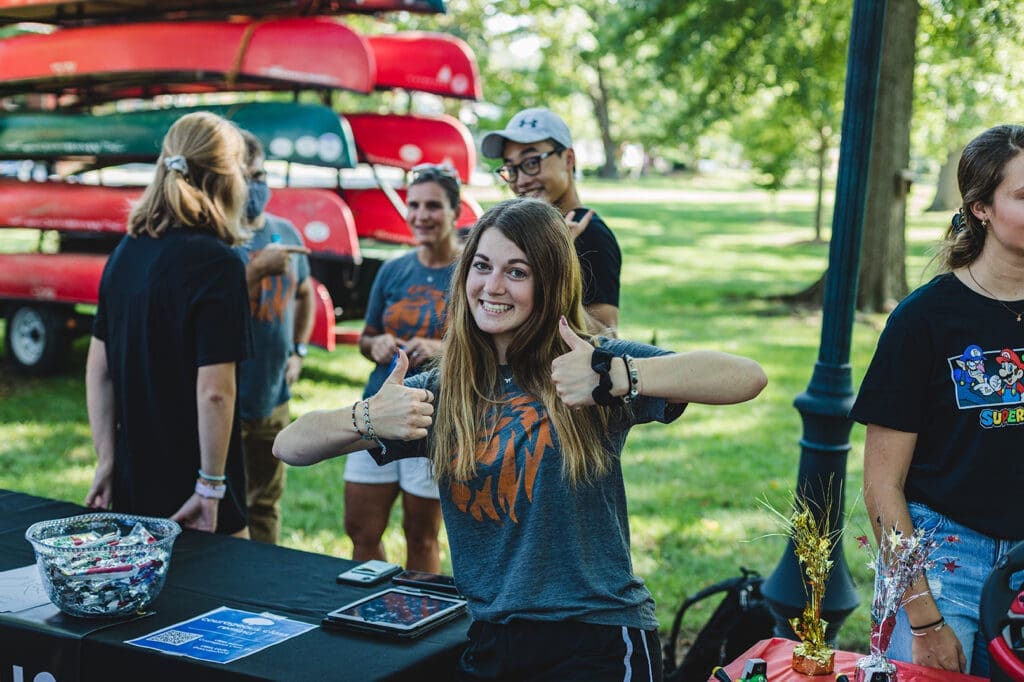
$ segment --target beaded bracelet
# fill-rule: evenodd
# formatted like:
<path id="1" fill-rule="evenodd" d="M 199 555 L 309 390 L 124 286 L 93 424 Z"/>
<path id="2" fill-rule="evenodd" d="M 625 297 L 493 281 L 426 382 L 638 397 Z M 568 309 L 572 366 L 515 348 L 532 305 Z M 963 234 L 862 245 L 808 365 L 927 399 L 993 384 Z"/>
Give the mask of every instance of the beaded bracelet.
<path id="1" fill-rule="evenodd" d="M 227 489 L 226 485 L 208 486 L 197 479 L 195 486 L 195 493 L 204 498 L 211 499 L 224 499 Z"/>
<path id="2" fill-rule="evenodd" d="M 367 399 L 366 401 L 363 401 L 363 413 L 364 423 L 367 430 L 367 439 L 372 440 L 382 449 L 382 456 L 387 454 L 387 448 L 386 446 L 377 435 L 372 424 L 369 413 L 369 403 Z"/>
<path id="3" fill-rule="evenodd" d="M 355 430 L 359 437 L 365 440 L 368 440 L 368 438 L 360 429 L 357 423 L 356 414 L 356 409 L 361 401 L 357 401 L 353 403 L 351 410 L 351 418 L 352 424 Z"/>
<path id="4" fill-rule="evenodd" d="M 206 473 L 200 468 L 198 472 L 199 477 L 207 481 L 220 482 L 226 481 L 226 475 L 215 476 Z"/>
<path id="5" fill-rule="evenodd" d="M 639 395 L 639 372 L 634 362 L 634 358 L 627 354 L 622 357 L 626 365 L 629 381 L 629 391 L 626 395 L 622 396 L 622 401 L 627 404 L 635 400 Z"/>

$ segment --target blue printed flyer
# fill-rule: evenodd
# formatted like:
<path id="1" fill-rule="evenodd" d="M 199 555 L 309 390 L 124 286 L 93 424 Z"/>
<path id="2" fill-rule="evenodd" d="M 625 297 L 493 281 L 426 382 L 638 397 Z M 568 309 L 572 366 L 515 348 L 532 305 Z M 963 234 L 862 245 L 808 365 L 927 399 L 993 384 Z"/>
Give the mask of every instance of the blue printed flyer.
<path id="1" fill-rule="evenodd" d="M 317 626 L 269 613 L 256 613 L 221 607 L 191 619 L 165 628 L 145 636 L 131 640 L 125 643 L 156 650 L 173 655 L 178 655 L 216 663 L 228 663 L 259 651 L 316 628 Z"/>

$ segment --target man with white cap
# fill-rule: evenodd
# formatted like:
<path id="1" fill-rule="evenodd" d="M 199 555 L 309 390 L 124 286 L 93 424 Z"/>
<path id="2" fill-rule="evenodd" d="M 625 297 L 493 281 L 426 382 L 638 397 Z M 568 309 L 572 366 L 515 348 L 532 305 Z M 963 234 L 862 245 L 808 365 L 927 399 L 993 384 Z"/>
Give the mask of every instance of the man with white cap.
<path id="1" fill-rule="evenodd" d="M 615 236 L 596 213 L 583 207 L 579 198 L 575 181 L 576 162 L 571 133 L 563 120 L 547 108 L 530 108 L 519 112 L 510 120 L 504 130 L 487 133 L 482 139 L 481 150 L 485 157 L 503 159 L 503 165 L 495 171 L 509 186 L 516 195 L 542 199 L 559 209 L 565 216 L 567 225 L 574 237 L 574 243 L 581 265 L 584 286 L 583 301 L 587 311 L 598 325 L 597 331 L 615 330 L 618 323 L 619 285 L 621 266 L 621 253 Z"/>

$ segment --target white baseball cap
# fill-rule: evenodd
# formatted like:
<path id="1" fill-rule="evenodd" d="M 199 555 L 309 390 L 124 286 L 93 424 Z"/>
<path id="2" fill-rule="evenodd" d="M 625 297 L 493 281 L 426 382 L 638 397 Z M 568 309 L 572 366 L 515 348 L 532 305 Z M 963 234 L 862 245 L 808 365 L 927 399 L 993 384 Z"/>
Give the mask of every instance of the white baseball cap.
<path id="1" fill-rule="evenodd" d="M 550 139 L 567 148 L 573 147 L 571 134 L 568 127 L 561 118 L 546 108 L 529 108 L 519 112 L 509 121 L 504 130 L 489 132 L 481 140 L 481 151 L 485 157 L 502 159 L 505 142 L 510 141 L 523 144 L 537 142 Z"/>

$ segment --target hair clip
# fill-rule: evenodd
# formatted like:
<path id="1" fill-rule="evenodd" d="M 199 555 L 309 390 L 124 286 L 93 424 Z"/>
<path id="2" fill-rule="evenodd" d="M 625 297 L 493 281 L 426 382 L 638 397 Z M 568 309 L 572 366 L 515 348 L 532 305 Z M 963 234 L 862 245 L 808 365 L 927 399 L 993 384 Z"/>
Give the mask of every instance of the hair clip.
<path id="1" fill-rule="evenodd" d="M 174 155 L 164 159 L 165 168 L 169 171 L 176 171 L 183 175 L 186 175 L 188 171 L 187 163 L 184 157 L 180 155 Z"/>
<path id="2" fill-rule="evenodd" d="M 953 233 L 958 234 L 964 231 L 967 227 L 962 208 L 961 208 L 953 215 L 952 221 Z"/>

